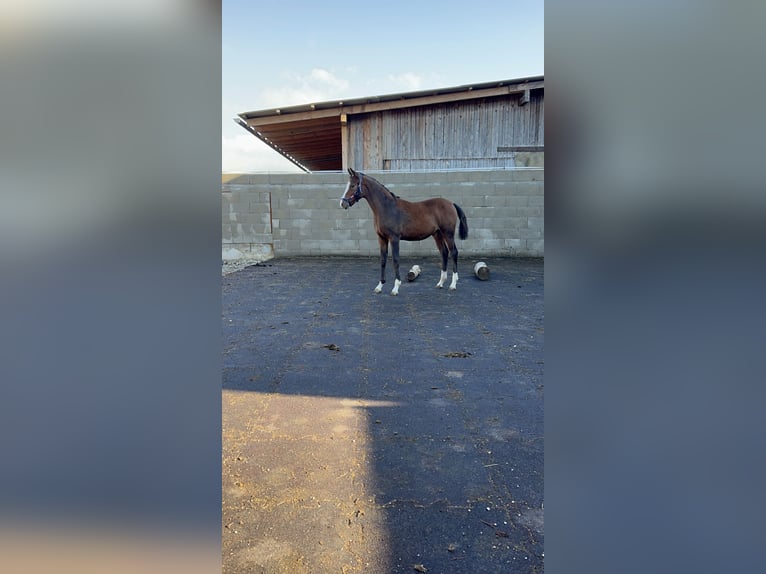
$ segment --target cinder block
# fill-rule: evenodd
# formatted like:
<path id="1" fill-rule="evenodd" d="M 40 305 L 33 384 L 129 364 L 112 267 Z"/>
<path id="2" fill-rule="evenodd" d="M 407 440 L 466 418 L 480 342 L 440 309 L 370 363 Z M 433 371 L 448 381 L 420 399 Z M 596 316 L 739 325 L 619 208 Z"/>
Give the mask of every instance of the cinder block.
<path id="1" fill-rule="evenodd" d="M 360 218 L 355 220 L 356 223 L 353 225 L 358 229 L 365 229 L 374 230 L 374 221 L 370 218 Z"/>
<path id="2" fill-rule="evenodd" d="M 495 208 L 487 206 L 475 206 L 465 207 L 461 206 L 464 210 L 469 221 L 469 228 L 470 226 L 470 220 L 477 218 L 483 218 L 494 217 L 493 213 Z"/>
<path id="3" fill-rule="evenodd" d="M 543 231 L 540 229 L 531 229 L 528 228 L 524 229 L 518 229 L 518 236 L 522 239 L 543 239 Z"/>
<path id="4" fill-rule="evenodd" d="M 222 206 L 222 210 L 228 213 L 232 213 L 243 214 L 249 212 L 249 203 L 246 201 L 230 201 L 223 205 Z"/>
<path id="5" fill-rule="evenodd" d="M 233 184 L 231 183 L 236 183 L 247 182 L 248 178 L 247 174 L 227 174 L 227 183 L 222 186 L 227 186 Z"/>
<path id="6" fill-rule="evenodd" d="M 505 247 L 504 243 L 504 239 L 494 238 L 496 239 L 484 239 L 479 241 L 478 245 L 480 249 L 485 251 L 500 250 Z"/>
<path id="7" fill-rule="evenodd" d="M 521 182 L 515 182 L 512 187 L 513 191 L 513 195 L 517 195 L 536 196 L 544 194 L 544 186 L 541 182 L 523 181 Z"/>
<path id="8" fill-rule="evenodd" d="M 310 233 L 310 237 L 319 240 L 330 240 L 335 238 L 334 236 L 336 231 L 329 228 L 323 228 L 319 229 L 311 227 L 306 230 Z"/>
<path id="9" fill-rule="evenodd" d="M 302 173 L 290 173 L 288 174 L 267 174 L 267 179 L 266 183 L 273 184 L 281 185 L 294 184 L 302 182 Z"/>
<path id="10" fill-rule="evenodd" d="M 318 253 L 321 249 L 322 241 L 314 239 L 300 239 L 300 249 L 311 252 L 312 251 Z"/>
<path id="11" fill-rule="evenodd" d="M 506 248 L 511 250 L 515 252 L 522 248 L 522 240 L 518 238 L 505 238 L 503 241 L 503 246 Z"/>
<path id="12" fill-rule="evenodd" d="M 543 181 L 544 175 L 544 169 L 529 168 L 531 169 L 523 169 L 511 170 L 511 179 L 514 181 Z"/>
<path id="13" fill-rule="evenodd" d="M 480 170 L 471 172 L 471 176 L 472 181 L 477 182 L 482 182 L 495 181 L 497 178 L 497 174 L 491 170 Z M 456 173 L 452 173 L 452 181 L 459 181 L 459 177 Z"/>
<path id="14" fill-rule="evenodd" d="M 377 240 L 373 239 L 368 239 L 360 238 L 358 241 L 358 248 L 361 254 L 379 254 L 379 246 Z"/>
<path id="15" fill-rule="evenodd" d="M 544 219 L 541 217 L 528 217 L 528 228 L 538 229 L 542 231 L 544 228 Z"/>
<path id="16" fill-rule="evenodd" d="M 544 213 L 544 207 L 516 207 L 516 212 L 519 216 L 534 217 L 542 217 Z"/>
<path id="17" fill-rule="evenodd" d="M 255 174 L 249 174 L 248 184 L 255 186 L 268 186 L 270 179 L 268 173 L 253 173 Z"/>
<path id="18" fill-rule="evenodd" d="M 472 240 L 481 241 L 489 239 L 493 239 L 498 238 L 496 234 L 492 229 L 486 228 L 474 229 L 472 235 Z"/>
<path id="19" fill-rule="evenodd" d="M 258 214 L 263 213 L 270 214 L 271 208 L 269 204 L 256 201 L 252 201 L 245 207 L 249 213 Z"/>
<path id="20" fill-rule="evenodd" d="M 494 229 L 503 229 L 509 231 L 514 231 L 528 227 L 528 218 L 521 216 L 517 217 L 513 216 L 513 217 L 504 218 L 503 220 L 494 220 L 490 226 Z"/>
<path id="21" fill-rule="evenodd" d="M 308 227 L 303 227 L 305 228 L 293 229 L 288 235 L 289 237 L 294 238 L 301 239 L 316 238 L 316 233 Z"/>
<path id="22" fill-rule="evenodd" d="M 295 218 L 292 217 L 280 219 L 282 227 L 286 229 L 308 229 L 311 224 L 311 219 Z"/>
<path id="23" fill-rule="evenodd" d="M 244 241 L 250 243 L 258 244 L 265 243 L 272 243 L 273 239 L 271 234 L 250 233 L 246 233 L 239 237 L 239 241 Z"/>
<path id="24" fill-rule="evenodd" d="M 333 241 L 334 240 L 352 240 L 352 230 L 341 230 L 335 229 L 331 231 Z M 358 247 L 358 242 L 356 244 Z"/>
<path id="25" fill-rule="evenodd" d="M 295 208 L 290 211 L 291 217 L 297 220 L 302 219 L 308 220 L 310 222 L 314 214 L 314 210 L 308 209 Z"/>
<path id="26" fill-rule="evenodd" d="M 506 205 L 509 207 L 524 207 L 528 206 L 528 202 L 529 198 L 525 195 L 512 195 L 507 197 L 506 198 Z"/>
<path id="27" fill-rule="evenodd" d="M 358 253 L 359 246 L 358 241 L 337 239 L 338 240 L 331 240 L 321 241 L 319 249 L 324 254 L 345 255 Z"/>
<path id="28" fill-rule="evenodd" d="M 539 239 L 535 240 L 526 240 L 526 250 L 529 255 L 543 257 L 544 255 L 544 239 Z"/>
<path id="29" fill-rule="evenodd" d="M 222 192 L 231 196 L 237 194 L 238 197 L 240 193 L 243 189 L 244 186 L 228 183 L 223 185 L 222 186 Z"/>
<path id="30" fill-rule="evenodd" d="M 300 254 L 300 248 L 301 248 L 299 240 L 283 239 L 279 239 L 274 241 L 274 249 L 277 254 L 287 255 L 291 255 Z"/>
<path id="31" fill-rule="evenodd" d="M 495 219 L 505 219 L 516 216 L 518 215 L 515 207 L 490 207 L 482 209 L 483 216 Z"/>
<path id="32" fill-rule="evenodd" d="M 496 222 L 496 218 L 486 217 L 468 217 L 467 221 L 469 228 L 469 233 L 468 240 L 470 240 L 474 234 L 474 230 L 485 228 L 492 228 Z"/>
<path id="33" fill-rule="evenodd" d="M 324 226 L 329 226 L 331 222 L 335 220 L 338 213 L 335 209 L 327 209 L 326 206 L 323 208 L 318 208 L 314 209 L 306 210 L 311 212 L 310 218 L 315 222 L 320 222 Z"/>

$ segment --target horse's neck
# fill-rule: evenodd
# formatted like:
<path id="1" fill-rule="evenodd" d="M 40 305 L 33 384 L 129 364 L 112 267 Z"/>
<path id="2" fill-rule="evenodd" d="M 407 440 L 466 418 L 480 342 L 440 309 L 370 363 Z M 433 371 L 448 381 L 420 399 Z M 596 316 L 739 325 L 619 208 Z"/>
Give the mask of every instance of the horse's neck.
<path id="1" fill-rule="evenodd" d="M 371 185 L 368 181 L 368 191 L 369 191 L 367 199 L 373 211 L 384 208 L 384 206 L 395 203 L 394 195 L 386 188 L 382 184 L 376 183 Z"/>

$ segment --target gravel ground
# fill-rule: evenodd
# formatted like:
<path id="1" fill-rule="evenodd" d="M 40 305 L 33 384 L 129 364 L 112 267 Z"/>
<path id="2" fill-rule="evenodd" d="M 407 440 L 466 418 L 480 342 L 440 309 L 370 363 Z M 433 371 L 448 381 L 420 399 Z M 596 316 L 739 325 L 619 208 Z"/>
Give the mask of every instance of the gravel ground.
<path id="1" fill-rule="evenodd" d="M 253 258 L 253 259 L 223 260 L 222 263 L 222 276 L 225 276 L 243 269 L 250 266 L 265 262 L 268 259 L 263 259 Z"/>
<path id="2" fill-rule="evenodd" d="M 543 452 L 544 290 L 542 260 L 487 258 L 491 274 L 487 282 L 471 276 L 472 259 L 464 261 L 457 291 L 434 288 L 440 272 L 435 261 L 420 260 L 422 274 L 413 282 L 403 282 L 398 297 L 391 297 L 391 269 L 383 294 L 373 294 L 379 271 L 377 258 L 304 257 L 275 259 L 223 277 L 222 510 L 223 574 L 253 572 L 274 574 L 357 573 L 543 574 L 544 568 Z M 415 261 L 404 260 L 405 271 Z"/>

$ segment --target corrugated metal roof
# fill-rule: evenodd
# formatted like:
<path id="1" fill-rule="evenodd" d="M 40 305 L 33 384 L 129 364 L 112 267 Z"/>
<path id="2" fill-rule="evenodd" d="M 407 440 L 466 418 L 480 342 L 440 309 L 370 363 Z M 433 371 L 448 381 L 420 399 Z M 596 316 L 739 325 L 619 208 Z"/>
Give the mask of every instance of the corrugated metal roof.
<path id="1" fill-rule="evenodd" d="M 435 104 L 520 93 L 532 89 L 544 89 L 544 75 L 524 78 L 472 84 L 436 89 L 312 103 L 239 113 L 235 120 L 243 127 L 301 168 L 307 171 L 340 170 L 342 166 L 343 151 L 341 118 L 348 115 Z"/>

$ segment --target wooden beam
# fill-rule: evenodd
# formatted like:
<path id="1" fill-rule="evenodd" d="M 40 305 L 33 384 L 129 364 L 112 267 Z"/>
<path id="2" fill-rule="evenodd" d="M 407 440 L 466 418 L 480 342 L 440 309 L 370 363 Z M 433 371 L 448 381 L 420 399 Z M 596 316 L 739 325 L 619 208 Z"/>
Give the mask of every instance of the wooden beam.
<path id="1" fill-rule="evenodd" d="M 544 152 L 544 146 L 497 146 L 497 153 L 508 152 Z"/>
<path id="2" fill-rule="evenodd" d="M 531 90 L 527 89 L 523 91 L 519 100 L 519 105 L 522 106 L 529 103 L 530 99 L 530 91 Z"/>
<path id="3" fill-rule="evenodd" d="M 341 169 L 345 172 L 348 168 L 348 138 L 347 115 L 343 113 L 340 117 L 341 135 Z"/>
<path id="4" fill-rule="evenodd" d="M 300 121 L 338 117 L 341 115 L 341 108 L 337 107 L 336 108 L 324 109 L 309 111 L 289 113 L 283 113 L 279 115 L 263 116 L 244 119 L 250 126 L 255 127 Z"/>
<path id="5" fill-rule="evenodd" d="M 343 114 L 349 115 L 445 103 L 513 94 L 523 94 L 532 90 L 545 88 L 543 81 L 520 84 L 483 89 L 473 90 L 394 100 L 345 106 L 338 106 L 331 108 L 288 113 L 282 110 L 280 114 L 247 118 L 242 118 L 252 127 L 256 127 L 284 123 L 325 118 L 339 117 Z"/>
<path id="6" fill-rule="evenodd" d="M 351 106 L 345 109 L 346 114 L 372 113 L 373 112 L 446 103 L 513 94 L 523 92 L 525 88 L 514 86 L 504 86 L 495 88 L 480 90 L 474 90 L 461 92 L 436 95 L 409 99 L 402 99 L 393 101 L 370 104 L 362 104 Z M 534 87 L 543 87 L 543 83 L 539 82 L 539 86 L 525 85 L 530 87 L 526 89 L 534 89 Z"/>

